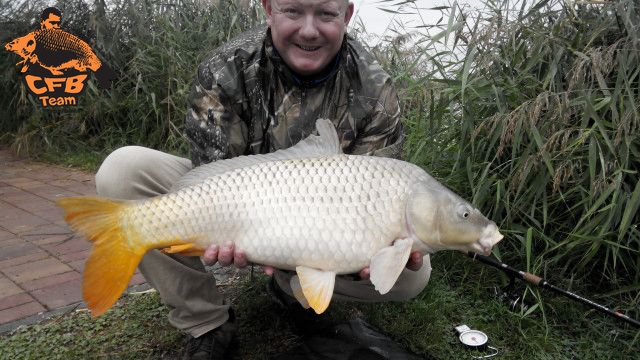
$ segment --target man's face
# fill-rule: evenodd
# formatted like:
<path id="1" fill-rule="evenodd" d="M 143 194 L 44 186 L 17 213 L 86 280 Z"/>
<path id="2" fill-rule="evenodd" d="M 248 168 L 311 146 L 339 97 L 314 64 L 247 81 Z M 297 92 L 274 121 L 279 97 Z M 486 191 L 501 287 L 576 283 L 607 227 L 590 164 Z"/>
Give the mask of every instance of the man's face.
<path id="1" fill-rule="evenodd" d="M 304 75 L 312 75 L 324 69 L 340 50 L 347 25 L 353 13 L 353 3 L 349 3 L 345 0 L 261 0 L 268 17 L 267 22 L 271 29 L 273 43 L 280 55 L 288 66 L 297 73 Z"/>
<path id="2" fill-rule="evenodd" d="M 50 13 L 47 19 L 41 22 L 41 28 L 44 29 L 59 28 L 60 26 L 60 21 L 61 21 L 60 17 L 52 13 Z"/>

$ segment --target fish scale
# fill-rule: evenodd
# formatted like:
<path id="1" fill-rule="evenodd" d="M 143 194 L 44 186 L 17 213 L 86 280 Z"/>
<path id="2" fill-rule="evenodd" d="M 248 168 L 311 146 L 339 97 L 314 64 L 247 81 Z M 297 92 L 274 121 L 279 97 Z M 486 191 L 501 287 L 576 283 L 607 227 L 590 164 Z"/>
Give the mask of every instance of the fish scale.
<path id="1" fill-rule="evenodd" d="M 145 229 L 144 235 L 149 243 L 164 239 L 191 239 L 201 248 L 230 241 L 246 252 L 249 261 L 260 263 L 268 262 L 279 268 L 292 269 L 301 264 L 321 269 L 332 269 L 338 273 L 347 273 L 356 271 L 367 265 L 371 255 L 403 234 L 404 205 L 412 184 L 419 180 L 422 171 L 410 164 L 389 159 L 344 155 L 329 158 L 303 159 L 261 164 L 239 169 L 210 178 L 201 184 L 158 199 L 151 199 L 131 208 L 122 215 L 130 226 Z M 389 187 L 390 178 L 396 186 Z M 275 196 L 282 200 L 273 202 Z M 368 234 L 366 239 L 358 234 Z"/>

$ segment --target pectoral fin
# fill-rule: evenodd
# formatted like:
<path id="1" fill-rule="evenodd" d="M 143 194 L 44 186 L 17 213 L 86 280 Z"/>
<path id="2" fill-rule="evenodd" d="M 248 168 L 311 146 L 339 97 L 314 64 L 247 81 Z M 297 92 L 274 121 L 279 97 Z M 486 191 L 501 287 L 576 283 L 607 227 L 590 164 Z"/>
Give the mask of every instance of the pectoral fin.
<path id="1" fill-rule="evenodd" d="M 412 239 L 399 239 L 394 242 L 393 246 L 385 247 L 376 253 L 371 260 L 370 267 L 370 279 L 376 290 L 385 295 L 394 285 L 406 265 L 410 255 L 412 246 Z"/>
<path id="2" fill-rule="evenodd" d="M 297 274 L 303 294 L 309 305 L 318 315 L 324 312 L 328 306 L 332 297 L 335 283 L 335 272 L 318 270 L 302 266 L 298 266 L 296 269 Z"/>

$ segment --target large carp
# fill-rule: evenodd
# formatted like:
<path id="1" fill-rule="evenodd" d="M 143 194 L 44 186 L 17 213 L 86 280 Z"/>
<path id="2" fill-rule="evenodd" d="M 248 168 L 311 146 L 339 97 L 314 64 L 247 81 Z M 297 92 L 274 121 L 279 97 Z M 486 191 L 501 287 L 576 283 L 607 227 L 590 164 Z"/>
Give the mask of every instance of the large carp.
<path id="1" fill-rule="evenodd" d="M 438 182 L 418 166 L 397 159 L 342 154 L 335 128 L 330 121 L 320 119 L 316 124 L 319 136 L 311 135 L 291 148 L 264 155 L 244 156 L 215 162 L 195 168 L 179 181 L 174 192 L 145 200 L 128 201 L 89 197 L 63 198 L 58 203 L 66 212 L 65 219 L 74 230 L 82 234 L 95 244 L 84 268 L 83 296 L 93 315 L 100 315 L 112 306 L 124 290 L 143 255 L 152 248 L 165 248 L 166 252 L 200 256 L 209 245 L 232 241 L 237 248 L 245 251 L 248 261 L 296 271 L 297 275 L 292 278 L 292 287 L 299 301 L 322 314 L 331 300 L 336 274 L 355 273 L 369 265 L 371 281 L 382 295 L 389 291 L 404 268 L 412 250 L 425 254 L 447 249 L 488 253 L 502 237 L 495 223 L 484 217 L 478 210 Z"/>

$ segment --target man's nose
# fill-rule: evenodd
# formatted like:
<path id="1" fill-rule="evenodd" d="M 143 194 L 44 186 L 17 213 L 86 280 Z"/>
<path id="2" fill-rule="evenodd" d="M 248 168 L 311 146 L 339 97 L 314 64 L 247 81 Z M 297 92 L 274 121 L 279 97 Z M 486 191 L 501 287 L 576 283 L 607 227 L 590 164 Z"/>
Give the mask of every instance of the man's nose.
<path id="1" fill-rule="evenodd" d="M 318 36 L 319 34 L 316 24 L 316 20 L 314 16 L 312 15 L 308 15 L 310 16 L 305 16 L 302 20 L 301 29 L 300 27 L 299 34 L 302 36 L 306 38 L 314 38 Z"/>

